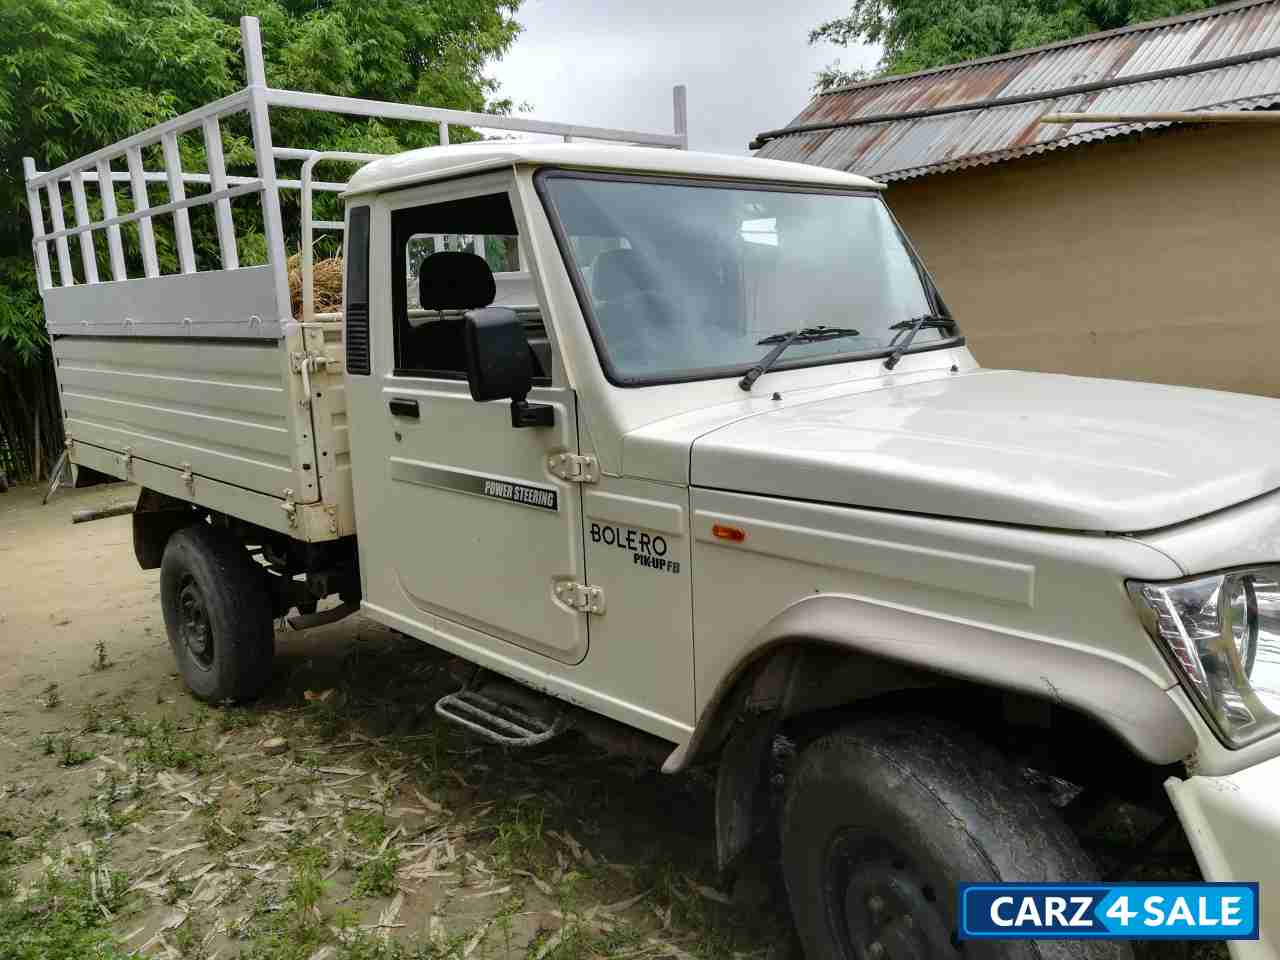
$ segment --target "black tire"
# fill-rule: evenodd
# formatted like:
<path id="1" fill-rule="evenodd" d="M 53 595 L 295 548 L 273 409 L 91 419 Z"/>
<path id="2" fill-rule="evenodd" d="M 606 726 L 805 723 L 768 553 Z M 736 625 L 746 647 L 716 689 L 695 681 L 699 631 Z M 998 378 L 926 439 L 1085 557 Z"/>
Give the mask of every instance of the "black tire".
<path id="1" fill-rule="evenodd" d="M 215 703 L 252 699 L 262 692 L 270 681 L 274 651 L 274 631 L 271 601 L 262 570 L 254 563 L 242 545 L 226 533 L 205 524 L 196 524 L 177 531 L 168 540 L 161 564 L 160 591 L 166 629 L 182 678 L 196 698 Z"/>
<path id="2" fill-rule="evenodd" d="M 781 826 L 783 868 L 794 920 L 808 960 L 999 958 L 1003 960 L 1130 960 L 1129 944 L 1111 941 L 954 941 L 959 882 L 1066 882 L 1098 880 L 1094 867 L 1054 810 L 1032 791 L 1001 755 L 974 738 L 930 717 L 872 717 L 816 740 L 801 753 L 789 774 Z"/>

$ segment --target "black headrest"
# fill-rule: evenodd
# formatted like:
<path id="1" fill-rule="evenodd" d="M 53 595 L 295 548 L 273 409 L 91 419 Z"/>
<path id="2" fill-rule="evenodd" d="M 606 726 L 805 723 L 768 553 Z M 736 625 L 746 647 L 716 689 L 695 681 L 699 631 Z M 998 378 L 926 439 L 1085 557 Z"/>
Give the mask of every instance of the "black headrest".
<path id="1" fill-rule="evenodd" d="M 652 281 L 644 258 L 635 249 L 618 249 L 602 252 L 596 256 L 592 269 L 592 293 L 596 300 L 612 300 L 642 290 L 652 289 L 656 286 Z"/>
<path id="2" fill-rule="evenodd" d="M 485 260 L 475 253 L 456 251 L 441 251 L 430 255 L 421 264 L 419 276 L 419 299 L 421 308 L 429 310 L 471 310 L 491 305 L 496 295 L 496 286 L 492 271 Z"/>

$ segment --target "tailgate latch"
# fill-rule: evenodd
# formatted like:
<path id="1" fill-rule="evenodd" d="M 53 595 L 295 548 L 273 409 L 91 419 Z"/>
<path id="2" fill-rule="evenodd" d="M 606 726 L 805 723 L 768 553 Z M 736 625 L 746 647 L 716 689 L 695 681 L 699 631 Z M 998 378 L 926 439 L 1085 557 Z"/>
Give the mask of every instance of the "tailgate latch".
<path id="1" fill-rule="evenodd" d="M 290 353 L 290 367 L 293 372 L 301 375 L 303 383 L 303 396 L 298 405 L 308 407 L 311 402 L 311 374 L 323 372 L 340 372 L 336 369 L 331 371 L 331 367 L 340 369 L 340 362 L 336 359 L 321 354 L 304 351 L 295 351 Z"/>

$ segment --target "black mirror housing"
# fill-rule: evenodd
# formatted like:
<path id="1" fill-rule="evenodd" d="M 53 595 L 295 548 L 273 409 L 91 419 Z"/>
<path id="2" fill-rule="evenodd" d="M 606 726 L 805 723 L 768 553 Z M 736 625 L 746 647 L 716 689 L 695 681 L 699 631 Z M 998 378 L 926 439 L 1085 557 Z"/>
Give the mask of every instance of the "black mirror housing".
<path id="1" fill-rule="evenodd" d="M 554 408 L 550 405 L 529 403 L 525 399 L 532 388 L 533 374 L 533 356 L 524 327 L 515 311 L 509 308 L 491 306 L 466 313 L 463 336 L 467 360 L 468 383 L 473 400 L 480 402 L 510 399 L 512 427 L 548 427 L 554 425 Z"/>
<path id="2" fill-rule="evenodd" d="M 473 399 L 480 402 L 505 399 L 520 401 L 527 396 L 532 386 L 533 371 L 530 347 L 523 325 L 514 310 L 503 307 L 488 307 L 468 312 L 465 316 L 464 337 L 468 370 L 468 382 Z"/>

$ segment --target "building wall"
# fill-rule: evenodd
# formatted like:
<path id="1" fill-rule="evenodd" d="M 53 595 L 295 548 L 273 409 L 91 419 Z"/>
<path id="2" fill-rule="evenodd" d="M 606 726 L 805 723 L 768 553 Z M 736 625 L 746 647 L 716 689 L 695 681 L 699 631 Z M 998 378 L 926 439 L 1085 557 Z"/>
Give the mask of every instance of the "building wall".
<path id="1" fill-rule="evenodd" d="M 1216 126 L 1151 134 L 1128 140 L 1097 143 L 997 165 L 891 184 L 887 200 L 922 253 L 979 361 L 986 367 L 1027 369 L 1182 384 L 1280 396 L 1280 126 Z"/>

